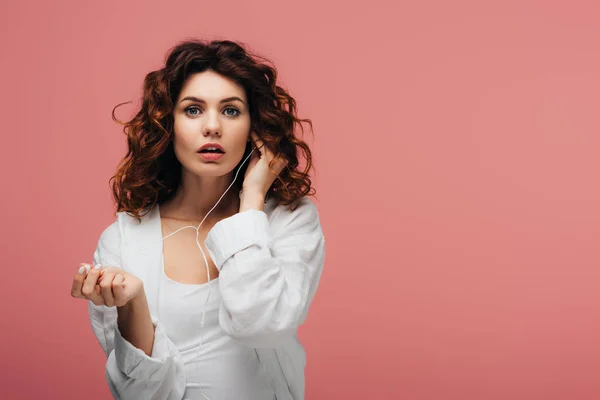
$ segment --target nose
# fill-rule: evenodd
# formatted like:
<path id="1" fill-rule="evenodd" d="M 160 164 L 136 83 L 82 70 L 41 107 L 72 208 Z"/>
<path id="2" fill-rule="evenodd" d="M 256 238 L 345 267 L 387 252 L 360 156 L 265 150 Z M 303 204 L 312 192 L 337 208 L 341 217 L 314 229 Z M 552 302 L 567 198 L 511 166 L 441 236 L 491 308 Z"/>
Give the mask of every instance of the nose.
<path id="1" fill-rule="evenodd" d="M 222 130 L 221 123 L 217 112 L 207 112 L 205 122 L 203 126 L 203 136 L 221 136 Z"/>

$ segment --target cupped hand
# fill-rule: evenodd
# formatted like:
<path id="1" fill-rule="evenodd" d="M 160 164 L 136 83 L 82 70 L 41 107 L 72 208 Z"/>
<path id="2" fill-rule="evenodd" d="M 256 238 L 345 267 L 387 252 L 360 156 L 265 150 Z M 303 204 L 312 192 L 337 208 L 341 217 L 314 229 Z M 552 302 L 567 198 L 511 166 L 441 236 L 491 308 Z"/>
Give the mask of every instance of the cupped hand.
<path id="1" fill-rule="evenodd" d="M 104 305 L 108 307 L 118 306 L 119 307 L 123 306 L 143 292 L 143 284 L 140 279 L 118 267 L 92 266 L 83 263 L 73 279 L 71 293 L 72 297 L 86 299 L 91 301 L 96 305 Z"/>

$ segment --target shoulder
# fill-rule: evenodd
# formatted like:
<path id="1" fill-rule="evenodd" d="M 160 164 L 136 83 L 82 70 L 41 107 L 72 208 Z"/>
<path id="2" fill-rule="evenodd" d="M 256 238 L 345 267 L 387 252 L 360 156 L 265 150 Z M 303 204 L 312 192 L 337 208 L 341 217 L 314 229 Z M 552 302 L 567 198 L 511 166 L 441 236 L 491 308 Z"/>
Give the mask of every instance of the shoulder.
<path id="1" fill-rule="evenodd" d="M 144 226 L 150 223 L 153 215 L 157 211 L 151 210 L 143 216 L 142 216 L 140 221 L 124 212 L 117 212 L 115 217 L 111 223 L 107 226 L 105 226 L 101 232 L 99 239 L 99 247 L 108 247 L 115 248 L 120 243 L 127 240 L 130 235 L 131 230 L 139 226 Z"/>
<path id="2" fill-rule="evenodd" d="M 127 225 L 132 223 L 133 218 L 128 215 L 124 212 L 117 212 L 114 220 L 107 226 L 105 226 L 100 235 L 99 239 L 100 243 L 107 243 L 117 241 L 121 239 L 123 232 L 123 228 Z"/>
<path id="3" fill-rule="evenodd" d="M 115 263 L 120 257 L 122 247 L 130 244 L 138 238 L 140 232 L 146 232 L 150 230 L 157 214 L 157 209 L 152 209 L 141 217 L 141 221 L 138 221 L 135 217 L 131 216 L 125 212 L 117 212 L 115 217 L 111 223 L 103 228 L 98 239 L 97 250 L 98 255 L 104 258 L 104 263 Z"/>
<path id="4" fill-rule="evenodd" d="M 117 217 L 114 221 L 104 228 L 101 233 L 99 238 L 98 245 L 101 248 L 113 248 L 118 247 L 121 237 L 121 230 L 119 218 Z"/>
<path id="5" fill-rule="evenodd" d="M 103 232 L 101 238 L 104 236 L 108 239 L 109 238 L 119 237 L 123 241 L 127 242 L 134 237 L 137 231 L 143 231 L 147 230 L 156 223 L 156 221 L 159 216 L 157 207 L 153 207 L 154 208 L 145 211 L 139 220 L 123 211 L 116 213 L 116 217 L 112 223 Z"/>
<path id="6" fill-rule="evenodd" d="M 271 228 L 276 231 L 283 228 L 286 232 L 293 231 L 301 231 L 306 233 L 310 232 L 322 235 L 322 230 L 320 218 L 317 205 L 311 197 L 302 197 L 296 204 L 292 211 L 288 205 L 267 204 L 265 211 L 268 217 Z"/>
<path id="7" fill-rule="evenodd" d="M 99 237 L 94 255 L 95 263 L 99 263 L 105 265 L 120 265 L 120 260 L 121 238 L 122 237 L 119 219 L 117 217 L 115 220 L 103 229 Z"/>

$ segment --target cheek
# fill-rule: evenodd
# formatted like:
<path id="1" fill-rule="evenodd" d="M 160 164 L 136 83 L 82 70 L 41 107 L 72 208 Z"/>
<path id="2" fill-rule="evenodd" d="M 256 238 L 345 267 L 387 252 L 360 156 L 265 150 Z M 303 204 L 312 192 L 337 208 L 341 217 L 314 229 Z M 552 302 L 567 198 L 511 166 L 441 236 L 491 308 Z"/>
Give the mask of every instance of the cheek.
<path id="1" fill-rule="evenodd" d="M 247 141 L 250 137 L 250 124 L 249 120 L 247 121 L 236 121 L 235 125 L 231 125 L 228 130 L 223 131 L 227 133 L 228 138 L 225 138 L 229 143 L 231 147 L 235 149 L 236 152 L 243 153 L 245 149 Z"/>
<path id="2" fill-rule="evenodd" d="M 196 150 L 195 148 L 195 144 L 190 141 L 189 135 L 185 135 L 180 132 L 176 132 L 173 137 L 173 148 L 175 156 L 180 163 L 185 166 L 191 166 L 191 163 L 194 163 L 194 158 Z"/>
<path id="3" fill-rule="evenodd" d="M 185 151 L 194 149 L 197 141 L 197 128 L 188 122 L 178 122 L 176 121 L 174 125 L 174 134 L 173 139 L 175 148 L 181 151 Z"/>
<path id="4" fill-rule="evenodd" d="M 247 119 L 246 119 L 239 125 L 235 131 L 235 134 L 236 142 L 243 144 L 247 142 L 250 137 L 251 125 L 249 118 Z"/>
<path id="5" fill-rule="evenodd" d="M 241 134 L 243 135 L 240 135 L 236 138 L 235 147 L 239 157 L 241 157 L 245 152 L 249 144 L 248 139 L 250 136 L 246 134 Z"/>

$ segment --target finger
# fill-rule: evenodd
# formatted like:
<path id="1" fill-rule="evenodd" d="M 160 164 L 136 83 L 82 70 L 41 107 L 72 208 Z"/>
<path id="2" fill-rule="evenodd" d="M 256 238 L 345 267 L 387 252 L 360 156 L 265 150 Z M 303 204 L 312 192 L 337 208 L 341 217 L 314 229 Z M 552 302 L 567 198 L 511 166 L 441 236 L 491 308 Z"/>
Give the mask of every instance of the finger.
<path id="1" fill-rule="evenodd" d="M 103 305 L 104 303 L 102 296 L 96 292 L 95 287 L 97 283 L 100 273 L 100 269 L 93 268 L 89 272 L 86 277 L 82 288 L 82 293 L 87 299 L 91 300 L 94 304 L 99 305 Z"/>
<path id="2" fill-rule="evenodd" d="M 102 297 L 103 297 L 104 303 L 108 308 L 114 306 L 114 298 L 112 290 L 112 286 L 113 280 L 116 274 L 112 272 L 105 272 L 99 284 Z"/>
<path id="3" fill-rule="evenodd" d="M 87 274 L 87 270 L 83 264 L 79 269 L 74 278 L 72 283 L 71 296 L 77 298 L 84 298 L 83 294 L 82 293 L 82 288 L 85 278 Z"/>
<path id="4" fill-rule="evenodd" d="M 101 290 L 100 283 L 102 282 L 104 274 L 110 272 L 114 273 L 115 274 L 123 272 L 121 271 L 123 270 L 119 267 L 115 267 L 103 266 L 100 269 L 100 276 L 95 287 L 95 290 L 97 294 L 101 295 Z M 114 296 L 114 291 L 113 293 L 113 298 Z"/>
<path id="5" fill-rule="evenodd" d="M 104 273 L 105 273 L 106 269 L 107 268 L 101 267 L 99 270 L 99 277 L 94 287 L 94 290 L 96 294 L 101 295 L 101 293 L 100 282 L 102 281 Z"/>
<path id="6" fill-rule="evenodd" d="M 116 306 L 120 306 L 124 305 L 119 302 L 120 299 L 122 302 L 124 288 L 125 284 L 125 279 L 123 274 L 117 273 L 114 278 L 112 284 L 112 289 L 115 300 L 114 300 Z"/>
<path id="7" fill-rule="evenodd" d="M 253 141 L 256 148 L 258 149 L 259 155 L 265 154 L 265 150 L 267 150 L 266 145 L 265 147 L 264 142 L 255 132 L 251 132 L 251 137 Z"/>
<path id="8" fill-rule="evenodd" d="M 106 273 L 111 272 L 115 274 L 123 272 L 121 271 L 123 270 L 119 267 L 107 266 L 103 266 L 102 269 L 104 273 Z"/>
<path id="9" fill-rule="evenodd" d="M 249 165 L 248 166 L 248 170 L 249 170 L 259 161 L 260 157 L 260 152 L 257 150 L 255 150 L 250 159 Z"/>
<path id="10" fill-rule="evenodd" d="M 124 283 L 125 279 L 124 275 L 120 273 L 116 273 L 112 283 L 113 288 L 118 287 L 118 285 L 120 285 Z"/>
<path id="11" fill-rule="evenodd" d="M 283 170 L 289 162 L 287 158 L 286 158 L 282 155 L 277 156 L 273 161 L 272 167 L 272 171 L 277 175 L 279 175 Z"/>
<path id="12" fill-rule="evenodd" d="M 259 152 L 255 149 L 250 157 L 245 173 L 245 177 L 247 177 L 253 169 L 260 159 L 260 155 L 258 154 Z"/>

